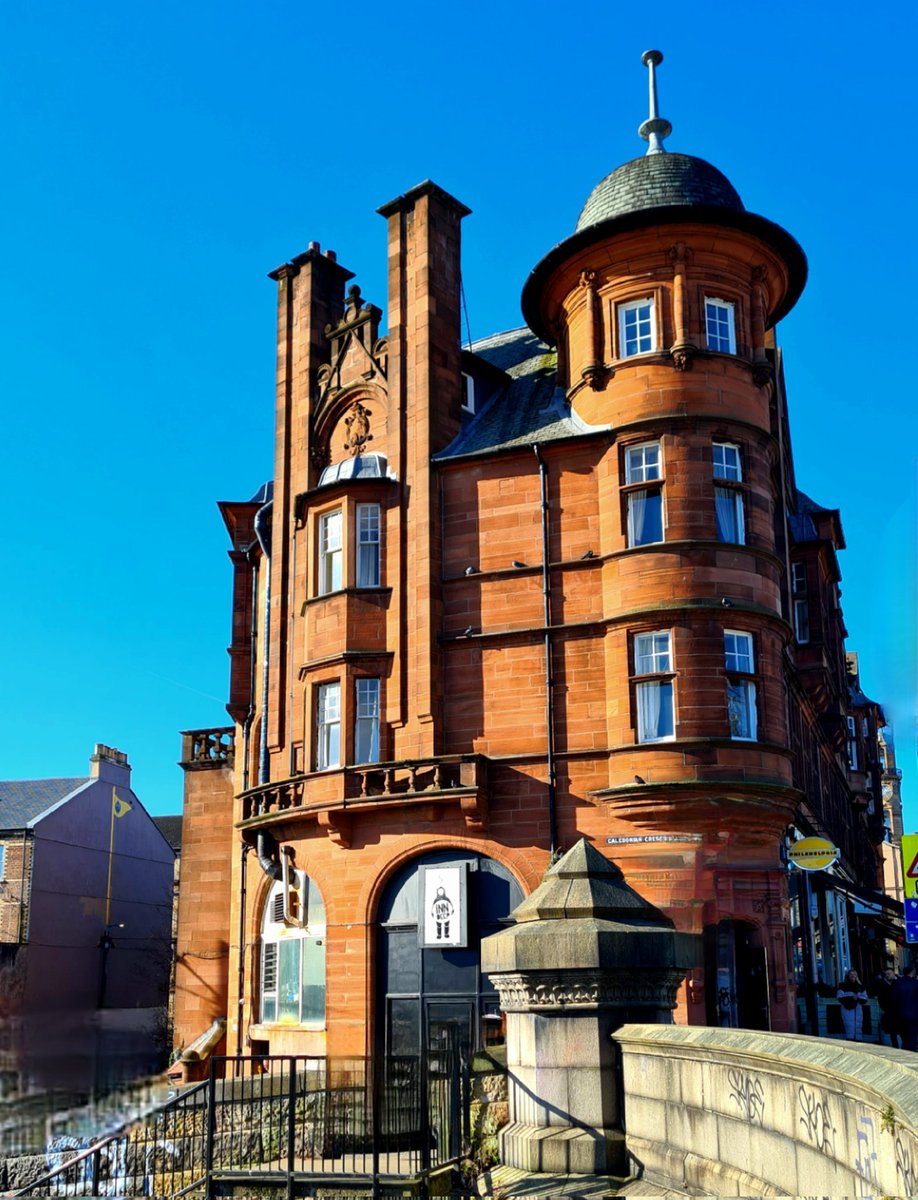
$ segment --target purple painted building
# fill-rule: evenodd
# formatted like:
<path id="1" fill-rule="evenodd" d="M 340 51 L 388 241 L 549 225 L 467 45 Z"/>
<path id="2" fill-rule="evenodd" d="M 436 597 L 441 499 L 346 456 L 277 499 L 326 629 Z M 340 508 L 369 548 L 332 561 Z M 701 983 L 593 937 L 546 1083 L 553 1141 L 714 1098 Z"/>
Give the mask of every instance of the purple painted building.
<path id="1" fill-rule="evenodd" d="M 166 1010 L 172 950 L 173 849 L 131 788 L 131 769 L 124 753 L 97 744 L 88 776 L 0 783 L 0 1094 L 48 1087 L 90 1091 L 161 1069 L 167 1041 Z"/>

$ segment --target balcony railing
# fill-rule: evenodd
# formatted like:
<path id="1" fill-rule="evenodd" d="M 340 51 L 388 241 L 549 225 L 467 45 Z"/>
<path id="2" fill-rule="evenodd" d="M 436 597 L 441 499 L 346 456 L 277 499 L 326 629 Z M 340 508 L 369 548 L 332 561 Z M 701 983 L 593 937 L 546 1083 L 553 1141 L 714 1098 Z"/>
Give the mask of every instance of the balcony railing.
<path id="1" fill-rule="evenodd" d="M 485 757 L 478 755 L 454 755 L 347 767 L 339 771 L 296 776 L 255 787 L 241 794 L 243 823 L 300 813 L 304 816 L 314 815 L 331 836 L 345 845 L 348 839 L 351 815 L 360 809 L 428 803 L 458 803 L 468 828 L 483 830 L 487 817 L 487 770 Z"/>
<path id="2" fill-rule="evenodd" d="M 182 757 L 180 765 L 187 769 L 205 769 L 233 765 L 235 744 L 235 727 L 222 727 L 182 732 Z"/>

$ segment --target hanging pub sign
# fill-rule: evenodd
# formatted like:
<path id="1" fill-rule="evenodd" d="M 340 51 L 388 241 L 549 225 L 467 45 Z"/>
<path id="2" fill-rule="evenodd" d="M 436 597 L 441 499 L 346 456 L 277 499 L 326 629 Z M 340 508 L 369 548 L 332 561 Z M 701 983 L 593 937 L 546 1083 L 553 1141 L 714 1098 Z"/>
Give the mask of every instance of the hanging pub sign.
<path id="1" fill-rule="evenodd" d="M 435 866 L 422 866 L 420 870 L 420 907 L 418 927 L 421 945 L 426 948 L 458 948 L 467 946 L 467 863 L 453 865 Z"/>
<path id="2" fill-rule="evenodd" d="M 814 871 L 827 869 L 837 861 L 840 853 L 839 848 L 827 839 L 813 836 L 800 839 L 789 846 L 787 853 L 790 861 L 800 869 L 807 871 Z"/>

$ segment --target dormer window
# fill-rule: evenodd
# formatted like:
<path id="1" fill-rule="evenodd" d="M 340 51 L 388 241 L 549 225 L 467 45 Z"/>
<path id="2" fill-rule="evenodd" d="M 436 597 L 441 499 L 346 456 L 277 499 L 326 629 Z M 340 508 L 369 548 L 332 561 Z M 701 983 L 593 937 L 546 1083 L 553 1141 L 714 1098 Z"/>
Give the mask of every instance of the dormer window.
<path id="1" fill-rule="evenodd" d="M 619 357 L 629 357 L 654 351 L 656 347 L 654 311 L 654 301 L 651 297 L 618 304 Z"/>
<path id="2" fill-rule="evenodd" d="M 476 410 L 475 383 L 472 377 L 464 371 L 461 375 L 461 405 L 462 411 L 470 414 L 474 414 Z"/>
<path id="3" fill-rule="evenodd" d="M 705 309 L 706 343 L 709 350 L 730 354 L 736 354 L 735 323 L 735 308 L 734 303 L 717 298 L 705 297 Z"/>

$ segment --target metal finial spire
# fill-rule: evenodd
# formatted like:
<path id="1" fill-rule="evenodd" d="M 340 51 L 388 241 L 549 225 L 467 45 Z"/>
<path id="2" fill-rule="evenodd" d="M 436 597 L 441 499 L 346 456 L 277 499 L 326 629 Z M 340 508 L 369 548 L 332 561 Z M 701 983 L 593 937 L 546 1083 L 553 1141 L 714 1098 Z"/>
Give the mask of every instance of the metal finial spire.
<path id="1" fill-rule="evenodd" d="M 669 121 L 658 116 L 658 110 L 655 67 L 663 61 L 663 54 L 657 50 L 647 50 L 642 56 L 642 63 L 649 69 L 649 119 L 641 124 L 638 134 L 648 142 L 647 155 L 666 152 L 662 142 L 671 133 L 672 127 Z"/>

